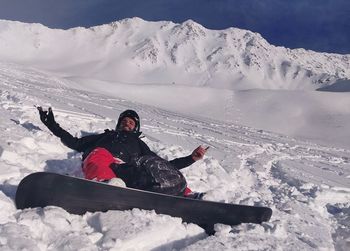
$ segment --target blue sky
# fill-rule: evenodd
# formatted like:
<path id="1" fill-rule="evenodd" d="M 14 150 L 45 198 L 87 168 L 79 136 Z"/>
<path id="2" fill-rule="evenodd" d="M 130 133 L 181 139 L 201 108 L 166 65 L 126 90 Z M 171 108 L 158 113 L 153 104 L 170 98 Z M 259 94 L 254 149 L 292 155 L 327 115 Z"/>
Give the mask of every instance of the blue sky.
<path id="1" fill-rule="evenodd" d="M 191 19 L 210 29 L 222 29 L 230 27 L 235 27 L 247 29 L 258 32 L 273 45 L 280 45 L 291 48 L 304 48 L 324 52 L 332 52 L 344 54 L 350 54 L 350 0 L 0 0 L 0 19 L 5 19 L 41 23 L 52 28 L 69 28 L 79 26 L 88 27 L 136 16 L 150 21 L 169 20 L 175 22 L 182 22 Z"/>

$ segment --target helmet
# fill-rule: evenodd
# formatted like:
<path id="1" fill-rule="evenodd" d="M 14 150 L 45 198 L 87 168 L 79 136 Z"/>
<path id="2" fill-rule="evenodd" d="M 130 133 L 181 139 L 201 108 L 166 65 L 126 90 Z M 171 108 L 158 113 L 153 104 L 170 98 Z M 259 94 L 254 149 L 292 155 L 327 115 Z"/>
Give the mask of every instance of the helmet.
<path id="1" fill-rule="evenodd" d="M 137 132 L 137 134 L 140 130 L 140 122 L 139 115 L 133 110 L 126 110 L 120 114 L 116 128 L 118 129 L 120 125 L 123 118 L 128 117 L 134 120 L 135 122 L 135 127 L 134 132 Z"/>

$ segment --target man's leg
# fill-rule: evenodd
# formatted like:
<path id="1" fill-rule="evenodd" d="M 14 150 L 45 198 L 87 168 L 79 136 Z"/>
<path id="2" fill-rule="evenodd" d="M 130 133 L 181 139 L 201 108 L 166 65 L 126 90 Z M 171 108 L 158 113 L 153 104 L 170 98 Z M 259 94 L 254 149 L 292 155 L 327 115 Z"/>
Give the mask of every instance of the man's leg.
<path id="1" fill-rule="evenodd" d="M 112 154 L 107 150 L 103 148 L 96 148 L 91 152 L 83 162 L 83 166 L 82 167 L 84 175 L 86 179 L 100 181 L 111 180 L 111 179 L 116 177 L 115 173 L 114 173 L 110 167 L 111 163 L 112 163 L 116 162 Z"/>
<path id="2" fill-rule="evenodd" d="M 131 183 L 131 186 L 138 189 L 146 190 L 161 193 L 172 195 L 177 195 L 182 196 L 186 187 L 186 181 L 184 177 L 179 170 L 178 170 L 169 162 L 157 156 L 143 156 L 135 159 L 131 164 L 134 168 L 134 182 Z"/>

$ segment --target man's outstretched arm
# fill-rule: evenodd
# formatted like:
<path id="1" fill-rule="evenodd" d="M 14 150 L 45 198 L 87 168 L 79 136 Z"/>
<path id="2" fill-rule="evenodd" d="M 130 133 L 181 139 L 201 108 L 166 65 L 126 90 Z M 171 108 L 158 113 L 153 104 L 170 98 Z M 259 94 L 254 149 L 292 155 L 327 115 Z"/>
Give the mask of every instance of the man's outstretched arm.
<path id="1" fill-rule="evenodd" d="M 173 160 L 170 161 L 170 163 L 174 165 L 177 169 L 181 169 L 187 167 L 197 161 L 203 158 L 205 154 L 209 147 L 205 148 L 202 146 L 198 146 L 191 154 L 191 155 L 185 157 L 177 158 Z"/>
<path id="2" fill-rule="evenodd" d="M 43 107 L 37 107 L 38 111 L 39 111 L 40 119 L 51 132 L 56 136 L 60 138 L 63 144 L 72 149 L 81 152 L 85 151 L 85 150 L 91 143 L 96 141 L 100 136 L 98 135 L 92 135 L 80 138 L 74 137 L 68 132 L 62 128 L 60 126 L 55 120 L 53 112 L 51 107 L 46 111 L 41 108 Z"/>

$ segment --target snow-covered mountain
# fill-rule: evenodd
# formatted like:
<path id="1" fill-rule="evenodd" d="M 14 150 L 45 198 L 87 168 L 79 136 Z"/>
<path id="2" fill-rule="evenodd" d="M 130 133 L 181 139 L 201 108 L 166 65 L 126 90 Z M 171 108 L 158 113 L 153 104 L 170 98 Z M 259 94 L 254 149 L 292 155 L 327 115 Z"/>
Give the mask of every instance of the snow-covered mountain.
<path id="1" fill-rule="evenodd" d="M 146 22 L 138 17 L 91 28 L 76 28 L 68 30 L 50 29 L 40 24 L 28 24 L 11 21 L 0 21 L 0 62 L 24 65 L 49 72 L 56 77 L 62 77 L 68 87 L 92 91 L 136 101 L 174 111 L 203 116 L 280 133 L 296 137 L 308 138 L 319 143 L 350 147 L 348 140 L 350 132 L 345 125 L 350 115 L 349 110 L 343 108 L 350 106 L 348 92 L 350 88 L 350 55 L 342 55 L 318 53 L 301 49 L 293 50 L 270 45 L 260 35 L 249 31 L 232 28 L 218 31 L 206 29 L 193 21 L 177 24 L 170 22 Z M 338 93 L 313 92 L 316 88 Z"/>
<path id="2" fill-rule="evenodd" d="M 169 22 L 147 22 L 137 17 L 87 29 L 77 28 L 66 30 L 51 29 L 39 24 L 28 24 L 10 21 L 0 21 L 0 57 L 2 61 L 14 62 L 38 67 L 42 69 L 54 71 L 70 77 L 85 77 L 108 81 L 123 83 L 173 84 L 197 86 L 205 86 L 237 90 L 260 89 L 312 90 L 331 85 L 342 79 L 350 79 L 350 55 L 343 55 L 320 53 L 300 49 L 294 50 L 272 46 L 258 34 L 245 30 L 232 28 L 224 30 L 210 30 L 190 20 L 180 24 Z"/>

